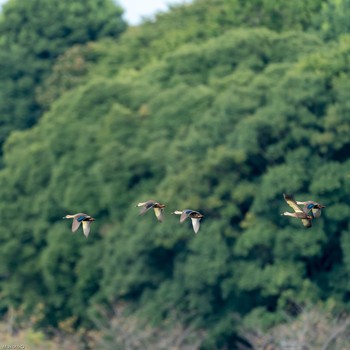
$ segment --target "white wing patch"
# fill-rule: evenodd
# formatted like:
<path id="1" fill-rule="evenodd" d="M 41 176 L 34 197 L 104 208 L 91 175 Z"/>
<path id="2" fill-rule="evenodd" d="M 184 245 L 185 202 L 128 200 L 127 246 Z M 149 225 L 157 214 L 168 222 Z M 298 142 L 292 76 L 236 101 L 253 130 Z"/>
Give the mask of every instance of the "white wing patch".
<path id="1" fill-rule="evenodd" d="M 88 236 L 90 232 L 90 226 L 91 222 L 87 221 L 83 221 L 82 223 L 83 227 L 83 231 L 85 236 L 88 237 Z"/>
<path id="2" fill-rule="evenodd" d="M 154 208 L 154 209 L 155 214 L 157 218 L 161 223 L 163 220 L 163 209 L 158 208 Z"/>
<path id="3" fill-rule="evenodd" d="M 197 234 L 198 231 L 200 226 L 200 219 L 195 218 L 191 218 L 193 228 L 195 233 Z"/>

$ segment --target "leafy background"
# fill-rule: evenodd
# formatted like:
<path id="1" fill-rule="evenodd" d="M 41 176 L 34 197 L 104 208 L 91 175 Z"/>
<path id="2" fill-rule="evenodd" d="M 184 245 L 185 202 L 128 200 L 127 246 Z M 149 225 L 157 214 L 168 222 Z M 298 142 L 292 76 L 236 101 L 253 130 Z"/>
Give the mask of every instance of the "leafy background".
<path id="1" fill-rule="evenodd" d="M 58 335 L 69 333 L 82 347 L 89 348 L 91 337 L 107 348 L 136 349 L 153 348 L 204 349 L 258 348 L 256 334 L 280 327 L 290 317 L 297 317 L 311 306 L 325 311 L 309 311 L 311 315 L 326 312 L 338 320 L 349 313 L 350 234 L 349 230 L 350 150 L 350 0 L 296 0 L 290 2 L 271 0 L 196 0 L 191 4 L 175 6 L 138 26 L 130 27 L 122 19 L 122 9 L 110 0 L 60 0 L 9 0 L 0 15 L 0 141 L 2 145 L 0 179 L 0 312 L 13 331 L 29 327 L 38 338 L 36 345 L 53 336 L 61 344 L 66 340 Z M 305 230 L 299 221 L 280 216 L 287 208 L 282 196 L 284 192 L 293 194 L 300 200 L 314 199 L 328 206 L 310 230 Z M 72 235 L 68 224 L 60 217 L 73 212 L 86 212 L 96 218 L 88 240 L 80 233 Z M 169 212 L 188 207 L 201 211 L 205 216 L 198 236 L 194 235 L 189 223 L 180 224 Z M 165 223 L 159 224 L 151 212 L 140 218 L 134 204 L 153 198 L 167 205 Z"/>

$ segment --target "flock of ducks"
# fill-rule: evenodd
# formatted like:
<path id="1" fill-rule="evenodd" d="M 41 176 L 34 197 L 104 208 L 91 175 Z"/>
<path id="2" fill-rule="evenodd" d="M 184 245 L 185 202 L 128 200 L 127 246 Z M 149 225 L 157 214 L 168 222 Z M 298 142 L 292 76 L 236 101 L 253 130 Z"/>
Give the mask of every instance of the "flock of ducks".
<path id="1" fill-rule="evenodd" d="M 300 219 L 306 228 L 310 228 L 312 225 L 312 220 L 320 217 L 321 211 L 326 206 L 313 201 L 305 201 L 307 202 L 296 201 L 291 195 L 283 194 L 283 196 L 286 202 L 295 212 L 283 212 L 281 215 L 294 217 Z M 63 219 L 73 219 L 72 226 L 72 232 L 76 232 L 82 223 L 83 232 L 86 238 L 89 236 L 91 223 L 96 220 L 94 218 L 84 213 L 78 213 L 76 214 L 63 216 Z M 205 216 L 197 211 L 189 209 L 185 209 L 183 210 L 177 210 L 171 213 L 180 216 L 180 223 L 183 223 L 187 218 L 191 219 L 194 232 L 197 234 L 200 227 L 200 220 Z M 164 217 L 164 211 L 165 205 L 153 200 L 147 200 L 149 201 L 137 203 L 136 207 L 140 207 L 140 215 L 144 215 L 148 210 L 153 209 L 156 217 L 159 222 L 162 222 Z"/>
<path id="2" fill-rule="evenodd" d="M 177 210 L 171 213 L 173 214 L 180 215 L 180 223 L 183 223 L 187 218 L 191 219 L 194 232 L 197 234 L 200 226 L 200 221 L 204 216 L 204 215 L 194 210 L 189 209 L 185 209 L 181 211 Z M 149 200 L 145 202 L 141 202 L 136 205 L 137 207 L 141 207 L 140 214 L 141 215 L 145 214 L 149 209 L 153 208 L 155 214 L 159 222 L 163 222 L 163 212 L 165 205 L 157 202 L 153 200 Z"/>

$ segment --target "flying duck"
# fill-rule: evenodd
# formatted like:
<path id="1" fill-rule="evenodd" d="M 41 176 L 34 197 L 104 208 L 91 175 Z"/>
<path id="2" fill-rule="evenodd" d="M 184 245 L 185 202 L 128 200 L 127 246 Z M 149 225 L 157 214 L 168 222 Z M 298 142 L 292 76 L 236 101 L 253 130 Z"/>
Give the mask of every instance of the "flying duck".
<path id="1" fill-rule="evenodd" d="M 197 234 L 198 231 L 200 226 L 200 220 L 205 216 L 203 215 L 197 211 L 196 211 L 189 209 L 184 209 L 186 210 L 179 211 L 177 210 L 173 212 L 173 214 L 180 215 L 180 223 L 184 222 L 187 219 L 185 218 L 189 218 L 191 219 L 194 232 Z"/>
<path id="2" fill-rule="evenodd" d="M 286 212 L 282 213 L 281 215 L 289 216 L 301 219 L 301 220 L 303 224 L 306 228 L 310 228 L 312 226 L 312 222 L 313 216 L 309 215 L 302 210 L 294 199 L 292 195 L 283 194 L 283 196 L 288 205 L 294 210 L 294 213 Z"/>
<path id="3" fill-rule="evenodd" d="M 159 222 L 162 222 L 163 220 L 163 212 L 165 205 L 163 204 L 161 204 L 153 200 L 149 200 L 145 202 L 141 202 L 136 205 L 137 207 L 141 207 L 140 214 L 138 215 L 144 215 L 149 209 L 153 208 L 154 210 L 154 212 Z"/>
<path id="4" fill-rule="evenodd" d="M 96 220 L 94 218 L 84 213 L 76 213 L 78 214 L 69 215 L 69 214 L 63 217 L 63 219 L 73 219 L 72 226 L 72 232 L 76 232 L 78 229 L 81 223 L 82 223 L 83 228 L 83 232 L 86 238 L 87 238 L 90 232 L 90 228 L 91 222 Z"/>
<path id="5" fill-rule="evenodd" d="M 299 205 L 303 205 L 303 211 L 307 214 L 309 214 L 311 210 L 311 216 L 312 214 L 313 218 L 318 218 L 322 215 L 321 214 L 322 209 L 326 207 L 326 206 L 313 201 L 307 201 L 303 202 L 301 201 L 297 201 L 295 202 Z"/>

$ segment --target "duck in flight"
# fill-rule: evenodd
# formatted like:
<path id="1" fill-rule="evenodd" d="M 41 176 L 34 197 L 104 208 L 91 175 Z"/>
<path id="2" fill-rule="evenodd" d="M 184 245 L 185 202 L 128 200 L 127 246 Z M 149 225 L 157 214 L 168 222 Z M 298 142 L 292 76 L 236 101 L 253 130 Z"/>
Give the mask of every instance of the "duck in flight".
<path id="1" fill-rule="evenodd" d="M 165 206 L 165 205 L 160 203 L 153 200 L 149 200 L 145 202 L 141 202 L 136 205 L 137 207 L 141 207 L 140 214 L 140 215 L 144 215 L 146 212 L 152 208 L 153 208 L 155 215 L 160 223 L 161 222 L 162 222 L 164 217 L 163 213 Z"/>
<path id="2" fill-rule="evenodd" d="M 84 213 L 79 213 L 71 215 L 69 214 L 63 217 L 63 219 L 73 219 L 72 226 L 72 232 L 76 232 L 82 223 L 83 231 L 84 234 L 86 238 L 87 238 L 90 232 L 90 228 L 91 222 L 95 221 L 96 220 L 92 217 Z"/>
<path id="3" fill-rule="evenodd" d="M 326 207 L 326 206 L 316 202 L 312 201 L 307 201 L 303 202 L 301 201 L 297 201 L 295 202 L 299 205 L 303 205 L 303 211 L 307 214 L 309 214 L 311 211 L 311 216 L 312 214 L 313 218 L 318 218 L 322 215 L 321 214 L 322 209 Z"/>
<path id="4" fill-rule="evenodd" d="M 287 203 L 294 211 L 293 213 L 289 212 L 285 212 L 280 215 L 282 215 L 289 216 L 301 219 L 301 220 L 303 224 L 306 228 L 310 228 L 312 226 L 312 222 L 313 216 L 310 215 L 301 209 L 301 208 L 294 199 L 292 195 L 283 194 L 284 199 Z"/>
<path id="5" fill-rule="evenodd" d="M 174 211 L 173 214 L 180 215 L 180 223 L 184 222 L 187 218 L 190 218 L 191 219 L 194 232 L 197 234 L 198 231 L 200 226 L 200 220 L 205 216 L 203 215 L 197 211 L 195 211 L 190 209 L 186 209 L 181 211 L 178 210 Z"/>

